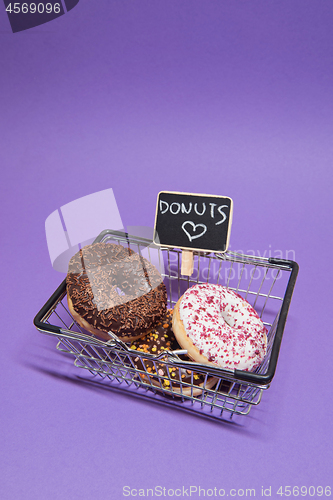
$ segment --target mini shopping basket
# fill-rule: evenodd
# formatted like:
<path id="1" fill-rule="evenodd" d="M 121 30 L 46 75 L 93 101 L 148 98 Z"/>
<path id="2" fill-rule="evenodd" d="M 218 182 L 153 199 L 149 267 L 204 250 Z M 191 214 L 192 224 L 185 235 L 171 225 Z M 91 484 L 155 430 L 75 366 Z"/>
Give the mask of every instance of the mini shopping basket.
<path id="1" fill-rule="evenodd" d="M 259 367 L 253 372 L 230 370 L 194 362 L 183 356 L 184 351 L 165 351 L 158 356 L 131 349 L 130 343 L 126 344 L 113 335 L 109 341 L 102 341 L 86 332 L 75 322 L 68 309 L 66 295 L 66 281 L 65 279 L 35 317 L 34 324 L 39 331 L 57 338 L 57 349 L 74 357 L 74 365 L 85 369 L 88 380 L 113 390 L 120 390 L 136 396 L 216 419 L 231 418 L 235 415 L 247 415 L 252 406 L 260 404 L 263 390 L 268 388 L 274 376 L 284 329 L 299 266 L 293 261 L 230 252 L 222 253 L 194 253 L 194 272 L 190 278 L 180 274 L 181 249 L 157 247 L 150 239 L 133 236 L 117 231 L 105 230 L 96 238 L 96 242 L 114 243 L 129 247 L 152 262 L 160 271 L 168 292 L 168 307 L 173 308 L 179 298 L 189 286 L 199 283 L 216 283 L 226 286 L 240 294 L 255 308 L 268 330 L 267 354 Z M 168 368 L 163 375 L 153 375 L 146 369 L 147 359 L 157 367 L 162 363 Z M 198 395 L 193 377 L 199 374 L 202 385 Z M 169 373 L 180 372 L 176 385 Z M 184 371 L 191 376 L 182 381 L 181 375 Z M 140 369 L 134 361 L 140 357 Z M 215 385 L 207 384 L 214 377 Z"/>

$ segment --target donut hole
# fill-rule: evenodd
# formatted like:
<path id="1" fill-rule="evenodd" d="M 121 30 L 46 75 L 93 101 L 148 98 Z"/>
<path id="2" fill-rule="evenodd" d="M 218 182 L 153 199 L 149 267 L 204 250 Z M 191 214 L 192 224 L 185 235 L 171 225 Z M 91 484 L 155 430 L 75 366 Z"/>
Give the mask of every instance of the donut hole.
<path id="1" fill-rule="evenodd" d="M 218 316 L 220 326 L 222 326 L 222 327 L 226 324 L 232 328 L 236 327 L 235 326 L 235 322 L 234 318 L 225 311 L 223 311 L 222 309 L 218 312 L 217 316 Z"/>

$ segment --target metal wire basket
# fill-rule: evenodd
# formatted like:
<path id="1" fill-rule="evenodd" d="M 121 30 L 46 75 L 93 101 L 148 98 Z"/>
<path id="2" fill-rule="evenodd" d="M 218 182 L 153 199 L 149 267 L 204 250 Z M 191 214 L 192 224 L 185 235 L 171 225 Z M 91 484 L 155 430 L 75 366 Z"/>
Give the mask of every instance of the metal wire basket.
<path id="1" fill-rule="evenodd" d="M 126 344 L 114 336 L 108 341 L 102 341 L 82 329 L 74 320 L 68 309 L 65 279 L 35 317 L 34 324 L 40 332 L 54 336 L 58 339 L 57 349 L 74 357 L 75 366 L 85 369 L 89 379 L 113 390 L 120 389 L 130 394 L 216 419 L 232 418 L 234 414 L 247 415 L 252 406 L 260 403 L 263 391 L 268 388 L 274 376 L 283 333 L 290 303 L 298 271 L 298 264 L 292 261 L 232 253 L 194 253 L 194 271 L 192 277 L 185 277 L 180 274 L 181 250 L 157 247 L 150 240 L 115 231 L 105 230 L 94 241 L 120 244 L 131 248 L 152 262 L 160 271 L 168 292 L 169 307 L 173 308 L 179 298 L 189 286 L 199 283 L 219 283 L 241 294 L 257 311 L 268 331 L 267 353 L 261 365 L 253 372 L 224 369 L 194 362 L 183 356 L 181 350 L 165 351 L 158 356 L 132 349 L 130 343 Z M 164 374 L 160 376 L 158 368 L 162 363 L 165 368 Z M 154 374 L 147 368 L 148 362 L 155 367 Z M 186 372 L 186 382 L 181 377 Z M 200 386 L 196 380 L 200 377 Z M 138 358 L 141 362 L 138 369 Z"/>

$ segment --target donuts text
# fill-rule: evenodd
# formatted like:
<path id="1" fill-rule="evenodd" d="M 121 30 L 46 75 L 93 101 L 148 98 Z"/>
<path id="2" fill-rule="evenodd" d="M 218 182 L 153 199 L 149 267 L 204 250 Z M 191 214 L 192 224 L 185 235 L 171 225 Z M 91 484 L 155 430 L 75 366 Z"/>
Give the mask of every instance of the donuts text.
<path id="1" fill-rule="evenodd" d="M 189 202 L 186 207 L 185 203 L 173 202 L 170 204 L 166 201 L 160 199 L 160 213 L 164 214 L 169 211 L 172 215 L 176 215 L 180 213 L 189 215 L 193 211 L 196 215 L 201 216 L 205 215 L 207 208 L 210 212 L 210 217 L 214 219 L 216 215 L 217 217 L 222 216 L 222 219 L 218 220 L 215 225 L 221 224 L 227 220 L 227 216 L 223 209 L 229 207 L 226 205 L 221 205 L 219 206 L 215 203 L 209 203 L 207 207 L 206 203 L 195 203 Z"/>

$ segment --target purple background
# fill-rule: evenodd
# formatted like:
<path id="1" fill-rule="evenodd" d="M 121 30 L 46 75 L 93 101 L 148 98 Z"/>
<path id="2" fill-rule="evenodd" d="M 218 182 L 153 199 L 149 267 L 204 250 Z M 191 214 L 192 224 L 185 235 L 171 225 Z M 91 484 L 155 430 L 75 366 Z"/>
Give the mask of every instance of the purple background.
<path id="1" fill-rule="evenodd" d="M 279 486 L 332 486 L 332 443 L 331 432 L 332 396 L 331 267 L 332 228 L 332 170 L 333 6 L 330 0 L 82 0 L 68 15 L 28 31 L 12 34 L 5 11 L 0 7 L 0 110 L 2 302 L 1 384 L 1 499 L 62 499 L 123 498 L 122 488 L 187 487 L 194 485 L 204 488 L 256 488 L 261 497 L 261 487 L 271 487 L 273 499 Z M 74 380 L 78 370 L 55 350 L 55 340 L 36 332 L 31 320 L 63 277 L 50 266 L 43 225 L 50 212 L 75 199 L 112 186 L 125 225 L 153 225 L 157 194 L 161 189 L 224 195 L 234 198 L 234 218 L 230 250 L 254 250 L 259 253 L 294 250 L 300 269 L 275 377 L 261 404 L 233 426 L 216 423 L 126 397 L 120 393 L 92 390 Z"/>

